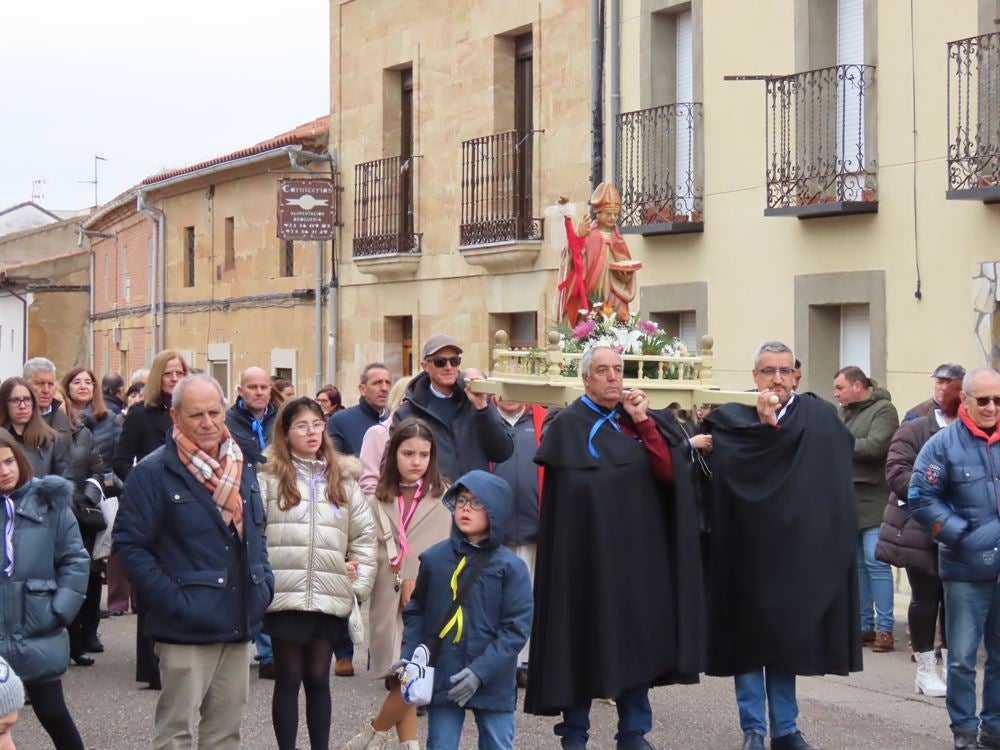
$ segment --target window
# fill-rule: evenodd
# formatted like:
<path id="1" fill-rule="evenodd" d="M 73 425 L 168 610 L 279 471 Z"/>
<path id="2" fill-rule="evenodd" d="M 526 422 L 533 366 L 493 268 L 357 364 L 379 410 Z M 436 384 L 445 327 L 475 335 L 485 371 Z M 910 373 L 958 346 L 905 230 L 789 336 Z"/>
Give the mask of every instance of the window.
<path id="1" fill-rule="evenodd" d="M 224 270 L 228 271 L 235 269 L 235 226 L 234 217 L 226 217 L 225 221 Z"/>
<path id="2" fill-rule="evenodd" d="M 279 379 L 283 379 L 293 383 L 293 370 L 290 368 L 279 367 L 275 369 L 275 378 Z"/>
<path id="3" fill-rule="evenodd" d="M 382 360 L 394 376 L 398 375 L 407 376 L 412 375 L 414 370 L 413 353 L 413 316 L 387 316 L 384 318 L 383 351 Z"/>
<path id="4" fill-rule="evenodd" d="M 280 258 L 280 276 L 285 277 L 290 277 L 294 275 L 294 244 L 292 240 L 284 240 L 281 245 Z"/>
<path id="5" fill-rule="evenodd" d="M 184 228 L 184 287 L 192 287 L 195 285 L 195 229 L 192 225 Z"/>
<path id="6" fill-rule="evenodd" d="M 698 339 L 696 323 L 697 315 L 695 310 L 677 311 L 650 314 L 650 319 L 659 324 L 671 339 L 676 337 L 683 341 L 689 352 L 694 353 L 698 351 Z"/>
<path id="7" fill-rule="evenodd" d="M 492 349 L 495 344 L 495 335 L 498 330 L 504 330 L 509 336 L 509 347 L 513 349 L 530 349 L 538 346 L 537 313 L 533 311 L 524 312 L 500 313 L 491 313 L 488 317 L 489 337 L 491 356 L 491 367 L 495 366 L 496 362 L 492 355 Z"/>

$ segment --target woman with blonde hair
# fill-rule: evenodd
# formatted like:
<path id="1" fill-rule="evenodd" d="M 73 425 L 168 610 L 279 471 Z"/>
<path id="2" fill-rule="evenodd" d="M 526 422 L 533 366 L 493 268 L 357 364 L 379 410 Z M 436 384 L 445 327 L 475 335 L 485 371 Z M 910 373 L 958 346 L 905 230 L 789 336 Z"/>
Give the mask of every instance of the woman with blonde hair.
<path id="1" fill-rule="evenodd" d="M 332 709 L 329 680 L 334 647 L 347 631 L 347 621 L 358 600 L 368 599 L 376 575 L 375 526 L 370 508 L 357 483 L 361 463 L 354 457 L 336 454 L 319 404 L 308 397 L 286 400 L 276 415 L 272 437 L 259 478 L 266 509 L 268 555 L 275 577 L 275 594 L 264 620 L 264 630 L 271 635 L 275 667 L 275 683 L 272 701 L 272 721 L 279 750 L 294 750 L 297 735 L 299 686 L 304 686 L 306 719 L 311 748 L 328 749 Z"/>
<path id="2" fill-rule="evenodd" d="M 173 427 L 170 412 L 173 391 L 179 381 L 188 374 L 189 368 L 182 355 L 177 350 L 165 350 L 158 353 L 153 359 L 143 393 L 143 401 L 129 407 L 113 457 L 113 468 L 118 477 L 124 482 L 135 463 L 165 444 L 167 432 Z M 141 602 L 136 602 L 137 625 L 136 632 L 137 651 L 136 666 L 136 681 L 148 683 L 151 689 L 160 689 L 159 662 L 154 652 L 154 641 L 144 636 L 145 622 L 145 613 Z"/>

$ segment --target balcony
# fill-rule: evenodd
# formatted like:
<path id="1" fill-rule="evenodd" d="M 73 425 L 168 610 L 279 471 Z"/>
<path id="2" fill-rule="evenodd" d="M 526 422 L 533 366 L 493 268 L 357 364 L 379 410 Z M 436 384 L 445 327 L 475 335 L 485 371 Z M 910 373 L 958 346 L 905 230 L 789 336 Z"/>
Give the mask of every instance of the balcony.
<path id="1" fill-rule="evenodd" d="M 462 141 L 460 251 L 467 262 L 495 272 L 522 270 L 532 267 L 540 252 L 543 232 L 543 219 L 533 216 L 533 151 L 535 131 L 511 131 Z"/>
<path id="2" fill-rule="evenodd" d="M 767 205 L 765 216 L 793 216 L 802 219 L 839 215 L 878 212 L 875 148 L 875 96 L 868 96 L 875 83 L 875 67 L 866 65 L 840 65 L 786 76 L 766 78 Z"/>
<path id="3" fill-rule="evenodd" d="M 352 253 L 355 265 L 361 271 L 375 276 L 382 280 L 396 280 L 414 277 L 419 264 L 421 251 L 419 234 L 414 233 L 412 159 L 395 156 L 355 165 L 354 222 Z"/>
<path id="4" fill-rule="evenodd" d="M 948 43 L 948 189 L 945 196 L 949 199 L 977 200 L 986 203 L 1000 203 L 1000 32 L 996 32 Z"/>
<path id="5" fill-rule="evenodd" d="M 646 235 L 687 233 L 703 231 L 703 190 L 700 167 L 702 103 L 678 103 L 620 114 L 617 122 L 618 168 L 622 206 L 619 221 L 621 232 Z"/>

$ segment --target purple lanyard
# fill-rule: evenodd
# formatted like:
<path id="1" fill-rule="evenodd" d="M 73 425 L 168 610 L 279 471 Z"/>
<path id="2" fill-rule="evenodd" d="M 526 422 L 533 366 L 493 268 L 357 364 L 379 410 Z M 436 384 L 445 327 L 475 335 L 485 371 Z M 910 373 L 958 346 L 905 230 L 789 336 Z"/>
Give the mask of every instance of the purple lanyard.
<path id="1" fill-rule="evenodd" d="M 10 496 L 3 495 L 6 515 L 6 519 L 4 532 L 5 546 L 5 553 L 9 562 L 4 569 L 4 573 L 8 577 L 12 576 L 14 563 L 14 547 L 13 543 L 15 511 L 14 502 Z"/>
<path id="2" fill-rule="evenodd" d="M 321 473 L 308 472 L 297 464 L 295 467 L 298 475 L 309 484 L 311 497 L 314 503 L 317 496 L 317 489 L 321 484 L 324 489 L 328 484 L 325 476 Z M 342 510 L 335 504 L 331 504 L 332 510 L 336 518 L 342 517 Z M 304 523 L 308 518 L 309 510 L 307 507 L 299 521 Z"/>

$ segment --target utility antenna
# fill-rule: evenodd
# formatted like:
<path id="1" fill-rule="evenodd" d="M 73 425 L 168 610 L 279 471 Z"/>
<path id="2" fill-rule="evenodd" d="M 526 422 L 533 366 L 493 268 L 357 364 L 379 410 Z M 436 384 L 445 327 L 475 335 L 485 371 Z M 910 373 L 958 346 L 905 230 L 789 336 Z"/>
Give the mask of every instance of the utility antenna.
<path id="1" fill-rule="evenodd" d="M 45 179 L 37 178 L 32 181 L 31 200 L 33 202 L 37 202 L 45 198 L 45 194 L 41 191 L 44 189 Z"/>
<path id="2" fill-rule="evenodd" d="M 78 183 L 87 184 L 92 184 L 94 187 L 94 205 L 95 207 L 99 205 L 98 196 L 98 161 L 108 161 L 105 158 L 95 154 L 94 159 L 94 175 L 92 180 L 77 181 Z"/>

